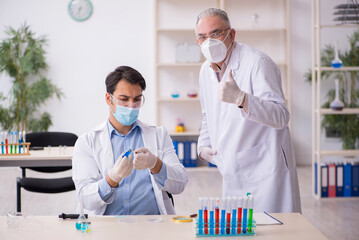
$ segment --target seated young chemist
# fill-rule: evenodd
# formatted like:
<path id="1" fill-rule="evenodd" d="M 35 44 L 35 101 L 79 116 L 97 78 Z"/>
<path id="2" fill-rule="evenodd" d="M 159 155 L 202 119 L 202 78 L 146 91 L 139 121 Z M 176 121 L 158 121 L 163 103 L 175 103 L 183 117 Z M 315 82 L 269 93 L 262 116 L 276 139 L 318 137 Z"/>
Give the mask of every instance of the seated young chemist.
<path id="1" fill-rule="evenodd" d="M 166 192 L 177 195 L 183 191 L 188 181 L 186 170 L 177 158 L 172 141 L 165 128 L 148 125 L 138 120 L 139 110 L 144 103 L 144 97 L 143 92 L 146 87 L 145 80 L 137 70 L 127 66 L 120 66 L 108 75 L 106 79 L 106 102 L 109 108 L 109 119 L 90 131 L 80 136 L 75 145 L 72 162 L 73 166 L 73 178 L 78 196 L 83 192 L 84 206 L 85 212 L 95 215 L 144 215 L 175 214 L 171 200 Z M 128 149 L 133 149 L 133 154 L 122 157 Z"/>

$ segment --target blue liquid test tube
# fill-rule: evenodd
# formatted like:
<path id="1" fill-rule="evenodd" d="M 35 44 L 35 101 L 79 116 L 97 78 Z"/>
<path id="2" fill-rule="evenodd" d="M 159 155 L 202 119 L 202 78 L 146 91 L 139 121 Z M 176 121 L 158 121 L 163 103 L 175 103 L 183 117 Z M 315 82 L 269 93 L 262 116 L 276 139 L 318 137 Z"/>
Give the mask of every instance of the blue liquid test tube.
<path id="1" fill-rule="evenodd" d="M 20 143 L 19 148 L 19 153 L 21 153 L 21 149 L 22 145 L 21 147 L 22 139 L 22 134 L 20 130 L 19 132 L 19 145 Z"/>
<path id="2" fill-rule="evenodd" d="M 1 151 L 3 155 L 4 153 L 4 149 L 5 135 L 2 131 L 1 133 L 1 139 L 0 137 L 1 145 Z"/>
<path id="3" fill-rule="evenodd" d="M 236 234 L 237 217 L 237 199 L 238 201 L 237 197 L 232 197 L 232 234 Z"/>
<path id="4" fill-rule="evenodd" d="M 247 214 L 248 198 L 249 197 L 244 197 L 243 200 L 243 212 L 242 217 L 243 221 L 242 226 L 243 224 L 242 229 L 243 229 L 242 232 L 245 233 L 247 232 L 247 216 L 248 218 Z"/>
<path id="5" fill-rule="evenodd" d="M 222 197 L 221 215 L 221 222 L 220 226 L 221 228 L 220 232 L 221 230 L 221 235 L 224 235 L 225 233 L 225 226 L 226 222 L 225 224 L 226 216 L 226 198 L 224 197 Z"/>
<path id="6" fill-rule="evenodd" d="M 2 131 L 0 135 L 1 149 L 1 154 L 4 154 L 4 145 L 5 139 L 4 134 Z"/>
<path id="7" fill-rule="evenodd" d="M 210 214 L 209 219 L 209 234 L 214 235 L 214 197 L 210 197 L 209 202 L 209 216 Z"/>
<path id="8" fill-rule="evenodd" d="M 203 215 L 204 201 L 203 197 L 199 197 L 199 213 L 198 224 L 199 234 L 202 235 L 203 235 Z"/>

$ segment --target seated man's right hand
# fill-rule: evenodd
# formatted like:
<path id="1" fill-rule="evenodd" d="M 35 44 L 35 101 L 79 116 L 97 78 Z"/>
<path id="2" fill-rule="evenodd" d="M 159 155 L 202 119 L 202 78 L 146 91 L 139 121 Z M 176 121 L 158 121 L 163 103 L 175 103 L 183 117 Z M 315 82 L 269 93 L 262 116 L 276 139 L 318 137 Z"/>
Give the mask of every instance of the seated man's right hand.
<path id="1" fill-rule="evenodd" d="M 113 167 L 110 170 L 108 174 L 112 181 L 119 183 L 122 179 L 130 175 L 132 171 L 133 167 L 133 163 L 132 158 L 133 160 L 133 154 L 130 154 L 129 157 L 122 157 L 125 152 L 120 155 L 120 156 Z"/>
<path id="2" fill-rule="evenodd" d="M 203 146 L 200 146 L 199 149 L 199 154 L 198 154 L 200 159 L 205 160 L 213 164 L 214 164 L 213 160 L 213 156 L 217 154 L 217 151 L 211 148 Z"/>

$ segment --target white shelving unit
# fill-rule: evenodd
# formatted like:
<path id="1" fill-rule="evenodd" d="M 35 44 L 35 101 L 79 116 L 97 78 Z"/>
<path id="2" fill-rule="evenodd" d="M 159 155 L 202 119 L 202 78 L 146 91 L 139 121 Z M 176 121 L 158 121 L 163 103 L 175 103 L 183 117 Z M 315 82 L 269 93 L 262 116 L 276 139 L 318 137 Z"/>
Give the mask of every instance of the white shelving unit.
<path id="1" fill-rule="evenodd" d="M 154 32 L 155 79 L 156 123 L 165 127 L 171 132 L 171 136 L 198 136 L 202 118 L 199 98 L 187 98 L 190 82 L 189 77 L 192 71 L 194 77 L 196 90 L 199 91 L 198 80 L 199 72 L 204 59 L 197 63 L 176 63 L 175 56 L 175 46 L 179 43 L 196 43 L 195 30 L 195 23 L 198 14 L 209 7 L 221 8 L 227 12 L 232 24 L 232 28 L 236 29 L 236 41 L 247 44 L 268 54 L 277 64 L 281 70 L 282 76 L 283 89 L 289 111 L 291 111 L 290 56 L 290 39 L 290 20 L 289 16 L 290 0 L 184 0 L 180 1 L 174 0 L 154 0 Z M 187 132 L 183 133 L 173 133 L 178 117 L 184 121 Z M 171 98 L 170 93 L 174 90 L 180 91 L 180 99 Z M 258 22 L 254 25 L 253 14 L 258 14 Z"/>
<path id="2" fill-rule="evenodd" d="M 325 108 L 321 108 L 321 91 L 322 85 L 321 72 L 326 71 L 359 71 L 359 67 L 346 67 L 344 66 L 338 69 L 321 65 L 321 30 L 326 29 L 330 29 L 349 28 L 358 29 L 359 26 L 354 24 L 340 25 L 321 24 L 321 0 L 312 0 L 312 170 L 312 190 L 313 196 L 317 199 L 321 199 L 321 181 L 322 176 L 320 167 L 322 162 L 322 158 L 328 156 L 359 156 L 359 150 L 326 150 L 322 149 L 321 134 L 322 134 L 321 127 L 321 119 L 323 115 L 330 114 L 359 114 L 359 108 L 345 108 L 340 111 L 334 111 L 331 109 Z M 315 175 L 317 175 L 317 188 L 318 190 L 316 195 L 315 193 Z M 317 163 L 317 173 L 315 173 L 314 164 Z"/>

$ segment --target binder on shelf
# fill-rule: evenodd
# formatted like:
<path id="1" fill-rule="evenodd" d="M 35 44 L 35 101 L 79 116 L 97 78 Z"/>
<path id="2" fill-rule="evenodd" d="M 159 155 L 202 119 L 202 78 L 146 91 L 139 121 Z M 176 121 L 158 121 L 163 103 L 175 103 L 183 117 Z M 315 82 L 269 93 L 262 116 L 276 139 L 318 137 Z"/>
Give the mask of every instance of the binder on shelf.
<path id="1" fill-rule="evenodd" d="M 352 177 L 352 167 L 351 163 L 346 163 L 344 166 L 344 197 L 350 197 L 351 195 L 351 191 L 352 183 L 351 185 Z"/>
<path id="2" fill-rule="evenodd" d="M 328 167 L 328 197 L 336 197 L 336 165 L 334 164 L 329 164 Z"/>
<path id="3" fill-rule="evenodd" d="M 358 197 L 359 195 L 359 163 L 354 163 L 352 167 L 352 187 L 351 196 L 354 197 Z"/>
<path id="4" fill-rule="evenodd" d="M 174 141 L 173 139 L 173 144 L 176 155 L 178 156 L 178 141 Z"/>
<path id="5" fill-rule="evenodd" d="M 344 195 L 344 170 L 343 163 L 342 165 L 341 163 L 336 166 L 336 196 L 339 197 L 343 197 Z"/>
<path id="6" fill-rule="evenodd" d="M 187 167 L 191 167 L 191 163 L 190 165 L 191 159 L 191 146 L 190 142 L 186 141 L 185 143 L 184 141 L 184 166 Z"/>
<path id="7" fill-rule="evenodd" d="M 190 162 L 192 167 L 196 167 L 197 165 L 197 142 L 195 141 L 193 141 L 189 144 L 191 144 L 190 155 Z"/>
<path id="8" fill-rule="evenodd" d="M 326 165 L 322 165 L 321 168 L 321 177 L 322 175 L 321 182 L 321 196 L 324 197 L 328 197 L 328 166 Z"/>
<path id="9" fill-rule="evenodd" d="M 184 165 L 184 143 L 182 142 L 178 142 L 177 145 L 177 150 L 179 161 L 182 162 L 180 163 Z"/>

